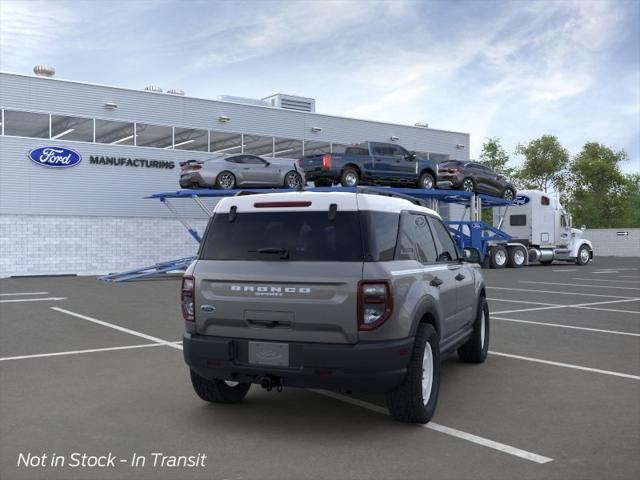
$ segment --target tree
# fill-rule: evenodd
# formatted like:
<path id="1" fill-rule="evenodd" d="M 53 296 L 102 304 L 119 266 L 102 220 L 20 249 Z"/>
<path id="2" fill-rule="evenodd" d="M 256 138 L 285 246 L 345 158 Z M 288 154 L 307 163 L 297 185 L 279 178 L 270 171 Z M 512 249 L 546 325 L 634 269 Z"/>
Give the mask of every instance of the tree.
<path id="1" fill-rule="evenodd" d="M 508 177 L 512 176 L 514 172 L 513 168 L 506 166 L 510 159 L 509 156 L 503 148 L 498 137 L 487 137 L 483 143 L 482 152 L 480 155 L 479 159 L 482 164 L 494 170 L 495 171 Z"/>
<path id="2" fill-rule="evenodd" d="M 567 150 L 563 148 L 556 137 L 552 135 L 544 135 L 541 137 L 530 141 L 526 144 L 519 144 L 516 148 L 516 154 L 524 155 L 525 159 L 521 169 L 518 172 L 517 176 L 521 184 L 525 186 L 543 190 L 547 193 L 551 187 L 557 192 L 562 191 L 565 187 L 565 180 L 566 170 L 569 163 L 569 154 Z"/>
<path id="3" fill-rule="evenodd" d="M 624 150 L 617 151 L 596 142 L 588 142 L 583 147 L 581 151 L 572 161 L 569 170 L 568 208 L 573 215 L 576 225 L 584 224 L 593 228 L 602 228 L 622 226 L 623 217 L 627 215 L 631 218 L 634 214 L 634 208 L 627 204 L 633 200 L 634 179 L 625 178 L 618 164 L 628 158 Z M 639 180 L 635 179 L 635 186 Z M 637 204 L 635 210 L 639 209 Z"/>
<path id="4" fill-rule="evenodd" d="M 633 174 L 625 175 L 625 182 L 624 205 L 619 226 L 630 228 L 640 228 L 640 174 L 637 173 Z"/>

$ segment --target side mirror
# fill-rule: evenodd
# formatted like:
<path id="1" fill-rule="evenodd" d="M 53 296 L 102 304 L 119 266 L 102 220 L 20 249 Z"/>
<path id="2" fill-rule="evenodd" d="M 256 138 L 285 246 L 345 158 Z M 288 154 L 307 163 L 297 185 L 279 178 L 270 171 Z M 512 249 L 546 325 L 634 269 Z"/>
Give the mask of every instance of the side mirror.
<path id="1" fill-rule="evenodd" d="M 463 256 L 465 261 L 472 263 L 480 263 L 480 255 L 477 249 L 473 248 L 465 248 L 463 252 Z"/>
<path id="2" fill-rule="evenodd" d="M 416 152 L 414 151 L 410 151 L 407 156 L 405 156 L 406 159 L 410 161 L 414 161 L 416 158 Z"/>

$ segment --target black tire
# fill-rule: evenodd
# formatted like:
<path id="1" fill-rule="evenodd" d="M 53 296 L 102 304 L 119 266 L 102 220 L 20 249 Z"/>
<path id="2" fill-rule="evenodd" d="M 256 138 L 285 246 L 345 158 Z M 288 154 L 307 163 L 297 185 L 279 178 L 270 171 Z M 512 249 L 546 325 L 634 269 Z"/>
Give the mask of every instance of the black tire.
<path id="1" fill-rule="evenodd" d="M 488 351 L 490 326 L 489 315 L 489 308 L 485 297 L 481 296 L 474 324 L 472 336 L 462 346 L 458 348 L 457 352 L 460 359 L 465 362 L 476 363 L 483 363 L 486 359 Z"/>
<path id="2" fill-rule="evenodd" d="M 460 189 L 464 191 L 471 192 L 475 192 L 476 185 L 473 179 L 469 177 L 468 177 L 464 179 L 463 180 L 460 185 Z"/>
<path id="3" fill-rule="evenodd" d="M 430 421 L 434 414 L 438 399 L 440 376 L 440 356 L 438 335 L 431 324 L 421 323 L 418 329 L 406 376 L 400 385 L 386 394 L 386 400 L 391 416 L 398 421 L 424 424 Z M 431 359 L 432 373 L 428 399 L 423 399 L 423 358 L 426 352 L 431 352 Z"/>
<path id="4" fill-rule="evenodd" d="M 508 187 L 504 189 L 504 190 L 502 193 L 502 198 L 509 200 L 514 200 L 515 198 L 515 192 L 512 188 Z"/>
<path id="5" fill-rule="evenodd" d="M 499 269 L 503 268 L 507 265 L 508 261 L 508 253 L 506 248 L 502 245 L 492 246 L 490 252 L 490 267 L 495 269 Z"/>
<path id="6" fill-rule="evenodd" d="M 508 267 L 513 268 L 519 268 L 523 267 L 526 263 L 527 257 L 527 252 L 524 248 L 515 246 L 517 247 L 508 247 Z"/>
<path id="7" fill-rule="evenodd" d="M 284 178 L 284 188 L 298 189 L 303 183 L 301 175 L 297 172 L 293 170 L 287 172 Z M 295 177 L 295 182 L 293 181 Z"/>
<path id="8" fill-rule="evenodd" d="M 433 175 L 430 173 L 424 172 L 420 177 L 417 186 L 417 188 L 424 189 L 435 189 L 436 187 L 436 183 Z"/>
<path id="9" fill-rule="evenodd" d="M 193 388 L 197 395 L 204 401 L 215 403 L 237 403 L 243 400 L 250 388 L 251 384 L 247 383 L 239 383 L 234 386 L 230 386 L 223 380 L 214 379 L 210 380 L 202 377 L 192 370 L 190 370 L 190 375 Z"/>
<path id="10" fill-rule="evenodd" d="M 236 178 L 231 172 L 227 171 L 222 171 L 216 178 L 216 187 L 222 189 L 233 189 L 236 185 Z"/>
<path id="11" fill-rule="evenodd" d="M 579 248 L 575 263 L 578 265 L 585 265 L 589 263 L 591 256 L 590 250 L 588 246 L 587 245 L 583 245 Z"/>
<path id="12" fill-rule="evenodd" d="M 342 173 L 340 178 L 340 182 L 343 187 L 355 187 L 359 184 L 360 178 L 358 172 L 353 168 L 349 167 L 344 169 Z"/>

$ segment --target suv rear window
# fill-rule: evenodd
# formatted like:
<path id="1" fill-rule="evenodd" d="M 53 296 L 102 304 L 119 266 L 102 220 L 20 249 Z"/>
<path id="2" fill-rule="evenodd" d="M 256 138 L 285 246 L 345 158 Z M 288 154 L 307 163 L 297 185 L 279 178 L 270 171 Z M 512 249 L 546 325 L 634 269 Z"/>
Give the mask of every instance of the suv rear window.
<path id="1" fill-rule="evenodd" d="M 365 260 L 359 220 L 357 212 L 338 212 L 334 219 L 330 221 L 328 212 L 320 211 L 312 212 L 280 212 L 238 213 L 233 221 L 229 221 L 229 214 L 216 214 L 210 222 L 201 247 L 199 258 L 204 260 L 289 261 L 334 261 L 353 262 Z"/>

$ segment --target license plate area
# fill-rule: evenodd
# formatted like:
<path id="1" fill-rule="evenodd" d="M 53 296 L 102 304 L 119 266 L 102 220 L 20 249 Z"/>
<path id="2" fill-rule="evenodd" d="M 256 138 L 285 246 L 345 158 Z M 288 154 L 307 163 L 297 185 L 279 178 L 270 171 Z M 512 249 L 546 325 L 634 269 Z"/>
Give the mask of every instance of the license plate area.
<path id="1" fill-rule="evenodd" d="M 280 366 L 289 367 L 289 344 L 285 343 L 262 342 L 248 341 L 248 361 L 250 364 L 263 365 Z"/>

